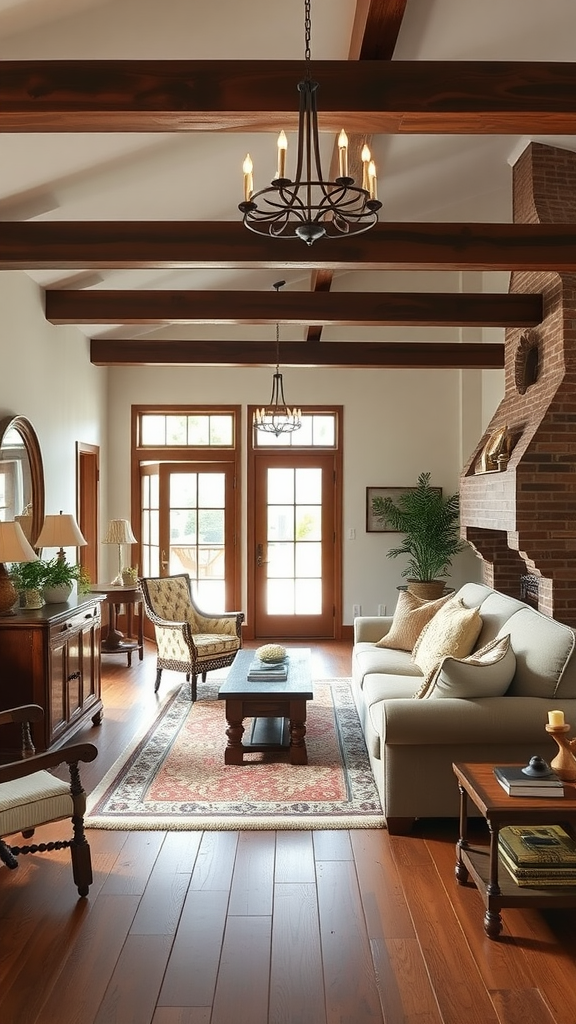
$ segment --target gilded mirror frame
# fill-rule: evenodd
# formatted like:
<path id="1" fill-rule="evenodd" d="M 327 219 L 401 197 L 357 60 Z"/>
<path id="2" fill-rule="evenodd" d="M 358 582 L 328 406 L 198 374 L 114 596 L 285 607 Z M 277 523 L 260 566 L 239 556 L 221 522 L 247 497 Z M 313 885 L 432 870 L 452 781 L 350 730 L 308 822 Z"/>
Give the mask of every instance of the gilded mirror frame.
<path id="1" fill-rule="evenodd" d="M 0 463 L 2 459 L 2 451 L 7 433 L 11 430 L 15 430 L 21 436 L 28 459 L 30 474 L 32 509 L 32 521 L 30 533 L 30 543 L 34 546 L 43 524 L 45 508 L 45 493 L 43 463 L 38 437 L 30 421 L 25 416 L 17 415 L 0 418 Z"/>

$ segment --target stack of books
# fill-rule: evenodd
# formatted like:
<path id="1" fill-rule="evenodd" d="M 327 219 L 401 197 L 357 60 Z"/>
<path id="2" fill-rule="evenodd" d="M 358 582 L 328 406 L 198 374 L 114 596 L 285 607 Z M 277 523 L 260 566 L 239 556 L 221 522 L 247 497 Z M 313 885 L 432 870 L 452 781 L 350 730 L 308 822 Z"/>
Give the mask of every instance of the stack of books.
<path id="1" fill-rule="evenodd" d="M 524 774 L 521 767 L 511 766 L 499 766 L 494 768 L 494 774 L 497 780 L 507 793 L 512 796 L 527 796 L 535 798 L 548 797 L 562 797 L 564 793 L 564 788 L 561 780 L 555 774 L 543 778 L 537 777 L 531 777 Z"/>
<path id="2" fill-rule="evenodd" d="M 251 663 L 247 677 L 247 681 L 255 681 L 268 680 L 283 681 L 287 680 L 288 672 L 288 668 L 287 661 L 277 662 L 265 662 L 257 658 Z"/>
<path id="3" fill-rule="evenodd" d="M 520 887 L 576 886 L 576 844 L 560 825 L 548 825 L 546 826 L 506 826 L 499 831 L 499 851 L 500 859 L 514 880 Z"/>

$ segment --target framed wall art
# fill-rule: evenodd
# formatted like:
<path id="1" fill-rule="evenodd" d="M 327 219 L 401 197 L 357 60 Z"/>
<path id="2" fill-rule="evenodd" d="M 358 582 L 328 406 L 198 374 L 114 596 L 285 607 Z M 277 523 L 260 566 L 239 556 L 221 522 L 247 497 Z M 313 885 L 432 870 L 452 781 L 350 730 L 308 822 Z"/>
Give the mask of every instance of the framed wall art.
<path id="1" fill-rule="evenodd" d="M 373 499 L 379 497 L 383 498 L 390 497 L 395 503 L 401 494 L 411 491 L 417 490 L 419 488 L 409 486 L 389 487 L 376 487 L 366 487 L 366 532 L 396 532 L 387 523 L 380 520 L 374 515 L 373 506 Z M 441 495 L 442 491 L 441 487 L 431 488 L 436 491 Z"/>

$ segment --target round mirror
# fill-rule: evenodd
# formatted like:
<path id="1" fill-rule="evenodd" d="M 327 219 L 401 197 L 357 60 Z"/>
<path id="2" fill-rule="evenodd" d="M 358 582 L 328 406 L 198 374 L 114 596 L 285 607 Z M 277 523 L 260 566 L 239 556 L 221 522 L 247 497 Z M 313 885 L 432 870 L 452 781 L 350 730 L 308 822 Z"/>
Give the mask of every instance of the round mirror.
<path id="1" fill-rule="evenodd" d="M 19 522 L 29 542 L 34 546 L 43 524 L 45 499 L 43 466 L 40 448 L 37 436 L 29 420 L 22 416 L 14 416 L 0 420 L 0 519 L 4 521 L 15 520 Z"/>

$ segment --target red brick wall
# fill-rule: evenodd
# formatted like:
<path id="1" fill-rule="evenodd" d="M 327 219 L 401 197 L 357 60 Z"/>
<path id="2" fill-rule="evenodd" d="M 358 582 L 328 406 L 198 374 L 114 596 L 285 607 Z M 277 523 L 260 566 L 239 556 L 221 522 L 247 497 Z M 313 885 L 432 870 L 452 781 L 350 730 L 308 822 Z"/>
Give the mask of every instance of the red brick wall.
<path id="1" fill-rule="evenodd" d="M 540 575 L 539 610 L 576 627 L 576 276 L 542 272 L 520 272 L 512 274 L 511 291 L 518 293 L 541 293 L 544 298 L 544 320 L 529 335 L 539 342 L 539 372 L 537 382 L 521 395 L 515 386 L 515 361 L 517 346 L 525 330 L 506 331 L 505 396 L 464 470 L 461 479 L 461 521 L 463 534 L 484 558 L 484 581 L 513 596 L 519 596 L 519 575 L 526 572 Z M 513 170 L 513 201 L 515 223 L 576 223 L 576 153 L 533 143 L 522 153 Z M 489 474 L 474 474 L 475 465 L 488 437 L 505 423 L 513 435 L 514 445 L 506 472 Z"/>

